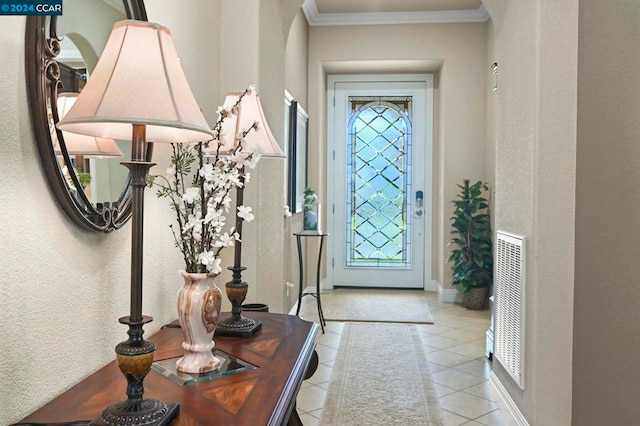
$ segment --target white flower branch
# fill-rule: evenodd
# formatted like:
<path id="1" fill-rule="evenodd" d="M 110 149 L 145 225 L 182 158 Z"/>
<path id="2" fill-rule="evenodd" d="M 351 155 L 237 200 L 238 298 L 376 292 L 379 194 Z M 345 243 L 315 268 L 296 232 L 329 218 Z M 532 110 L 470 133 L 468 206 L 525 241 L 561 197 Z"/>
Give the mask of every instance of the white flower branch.
<path id="1" fill-rule="evenodd" d="M 231 209 L 231 190 L 242 187 L 250 180 L 250 174 L 244 172 L 245 168 L 255 168 L 260 158 L 260 154 L 244 151 L 244 141 L 249 132 L 258 130 L 257 122 L 235 135 L 233 146 L 222 146 L 222 122 L 229 117 L 238 113 L 240 104 L 245 95 L 255 96 L 255 86 L 251 85 L 230 108 L 218 107 L 219 117 L 213 129 L 214 136 L 213 140 L 190 144 L 172 144 L 171 166 L 167 170 L 167 176 L 159 175 L 149 175 L 148 185 L 158 187 L 156 194 L 160 198 L 169 198 L 170 205 L 176 214 L 177 228 L 170 224 L 175 244 L 182 252 L 187 272 L 218 274 L 222 271 L 220 253 L 226 247 L 232 246 L 241 239 L 234 225 L 227 228 L 226 215 Z M 237 206 L 236 216 L 249 222 L 254 219 L 251 206 Z M 192 169 L 197 160 L 197 170 Z"/>

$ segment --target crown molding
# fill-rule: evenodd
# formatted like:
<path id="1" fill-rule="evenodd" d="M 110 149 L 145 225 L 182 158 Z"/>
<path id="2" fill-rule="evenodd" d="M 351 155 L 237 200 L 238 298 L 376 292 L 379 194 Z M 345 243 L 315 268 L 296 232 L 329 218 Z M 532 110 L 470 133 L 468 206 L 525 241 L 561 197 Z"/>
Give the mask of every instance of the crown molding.
<path id="1" fill-rule="evenodd" d="M 457 10 L 441 11 L 419 12 L 395 12 L 373 13 L 319 13 L 316 5 L 315 0 L 305 0 L 302 6 L 303 11 L 310 26 L 360 25 L 406 24 L 444 23 L 487 22 L 490 16 L 483 3 L 477 10 Z"/>

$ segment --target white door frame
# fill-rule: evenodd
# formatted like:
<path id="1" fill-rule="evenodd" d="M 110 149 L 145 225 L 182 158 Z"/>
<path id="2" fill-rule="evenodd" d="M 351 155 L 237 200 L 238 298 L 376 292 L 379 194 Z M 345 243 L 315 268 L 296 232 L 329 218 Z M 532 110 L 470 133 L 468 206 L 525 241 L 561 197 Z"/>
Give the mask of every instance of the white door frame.
<path id="1" fill-rule="evenodd" d="M 424 170 L 425 182 L 421 185 L 424 189 L 424 254 L 424 291 L 437 291 L 433 284 L 432 271 L 433 197 L 433 74 L 350 74 L 348 75 L 329 75 L 327 83 L 327 141 L 326 145 L 327 171 L 327 204 L 329 204 L 329 195 L 335 191 L 334 172 L 335 164 L 333 158 L 333 153 L 335 149 L 334 130 L 335 132 L 333 114 L 336 83 L 351 82 L 426 82 L 426 114 L 427 120 L 424 153 L 425 157 L 421 159 L 415 159 L 414 164 L 420 162 L 424 163 Z M 334 276 L 332 262 L 334 255 L 333 244 L 327 244 L 326 268 L 327 274 L 323 287 L 327 289 L 334 289 Z M 327 205 L 327 229 L 329 233 L 335 232 L 334 216 L 332 212 L 332 206 Z"/>

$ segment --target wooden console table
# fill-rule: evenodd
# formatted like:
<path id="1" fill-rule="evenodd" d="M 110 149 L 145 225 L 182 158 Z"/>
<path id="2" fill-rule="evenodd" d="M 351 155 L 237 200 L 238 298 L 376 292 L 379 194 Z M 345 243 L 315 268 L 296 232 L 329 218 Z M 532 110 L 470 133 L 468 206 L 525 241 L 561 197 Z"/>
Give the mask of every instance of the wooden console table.
<path id="1" fill-rule="evenodd" d="M 146 398 L 180 403 L 180 413 L 171 425 L 286 425 L 291 415 L 291 425 L 299 422 L 295 409 L 295 399 L 313 356 L 318 325 L 290 315 L 256 312 L 249 312 L 244 315 L 263 322 L 263 328 L 250 338 L 228 337 L 215 337 L 216 348 L 257 367 L 253 370 L 216 378 L 210 381 L 182 386 L 152 370 L 144 380 Z M 126 381 L 114 361 L 22 420 L 23 424 L 70 422 L 81 420 L 93 420 L 109 405 L 116 401 L 126 399 Z M 182 333 L 180 329 L 166 327 L 146 339 L 156 343 L 155 361 L 182 356 Z"/>

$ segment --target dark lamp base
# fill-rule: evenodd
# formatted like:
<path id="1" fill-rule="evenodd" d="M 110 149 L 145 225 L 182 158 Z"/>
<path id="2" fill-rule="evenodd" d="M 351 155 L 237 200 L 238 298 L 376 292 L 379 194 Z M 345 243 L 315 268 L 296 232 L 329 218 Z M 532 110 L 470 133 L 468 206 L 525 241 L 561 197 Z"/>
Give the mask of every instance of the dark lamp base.
<path id="1" fill-rule="evenodd" d="M 254 333 L 262 328 L 262 322 L 240 316 L 240 320 L 237 320 L 232 316 L 218 323 L 215 332 L 215 336 L 225 336 L 246 338 L 251 337 Z"/>
<path id="2" fill-rule="evenodd" d="M 138 425 L 151 426 L 162 426 L 169 425 L 179 413 L 179 403 L 165 403 L 161 401 L 153 400 L 143 400 L 141 406 L 136 408 L 140 411 L 128 411 L 132 408 L 129 399 L 115 403 L 110 406 L 98 417 L 91 422 L 90 425 L 105 426 L 134 426 Z"/>

